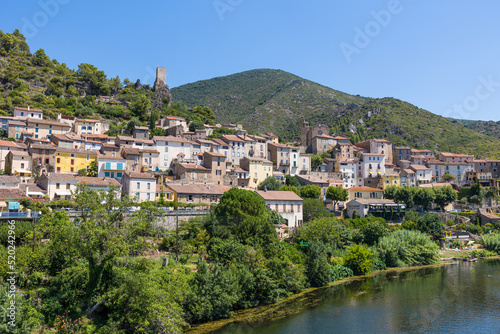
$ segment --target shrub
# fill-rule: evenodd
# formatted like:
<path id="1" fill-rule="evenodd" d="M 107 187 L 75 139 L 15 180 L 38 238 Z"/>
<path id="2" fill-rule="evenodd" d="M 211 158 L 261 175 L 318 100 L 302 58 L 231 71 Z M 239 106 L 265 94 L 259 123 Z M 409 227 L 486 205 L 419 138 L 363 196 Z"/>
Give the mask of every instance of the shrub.
<path id="1" fill-rule="evenodd" d="M 462 247 L 464 245 L 458 240 L 453 240 L 450 245 L 450 249 L 451 248 L 453 249 Z"/>
<path id="2" fill-rule="evenodd" d="M 494 256 L 498 255 L 494 252 L 493 252 L 486 250 L 472 250 L 474 251 L 470 252 L 470 256 L 474 258 L 482 258 L 487 257 Z"/>
<path id="3" fill-rule="evenodd" d="M 385 264 L 388 267 L 397 267 L 410 266 L 422 264 L 431 264 L 437 262 L 439 259 L 438 252 L 439 248 L 435 243 L 430 240 L 428 235 L 418 231 L 411 231 L 402 229 L 392 233 L 380 239 L 377 250 L 380 258 Z"/>
<path id="4" fill-rule="evenodd" d="M 480 242 L 487 250 L 495 252 L 499 254 L 500 254 L 500 234 L 495 234 L 491 235 L 483 235 Z"/>
<path id="5" fill-rule="evenodd" d="M 355 275 L 364 275 L 369 274 L 372 266 L 372 260 L 373 254 L 366 247 L 359 245 L 353 245 L 347 252 L 344 258 L 345 267 L 346 266 L 352 270 Z"/>
<path id="6" fill-rule="evenodd" d="M 349 277 L 354 275 L 353 271 L 349 268 L 345 266 L 341 265 L 336 265 L 331 268 L 332 273 L 332 279 L 333 281 L 340 280 L 346 277 Z"/>

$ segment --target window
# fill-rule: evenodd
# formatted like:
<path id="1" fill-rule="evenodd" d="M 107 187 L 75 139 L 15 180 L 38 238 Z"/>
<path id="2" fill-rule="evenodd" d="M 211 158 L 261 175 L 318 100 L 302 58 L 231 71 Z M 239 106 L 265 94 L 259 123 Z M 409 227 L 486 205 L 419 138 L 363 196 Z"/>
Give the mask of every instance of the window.
<path id="1" fill-rule="evenodd" d="M 190 193 L 190 195 L 188 195 L 188 201 L 193 201 L 193 197 Z"/>
<path id="2" fill-rule="evenodd" d="M 36 133 L 35 138 L 38 138 L 38 134 L 37 135 Z"/>
<path id="3" fill-rule="evenodd" d="M 68 182 L 66 185 L 66 189 L 69 190 L 70 189 L 70 185 Z"/>
<path id="4" fill-rule="evenodd" d="M 58 183 L 56 183 L 56 189 L 60 189 L 60 184 Z"/>
<path id="5" fill-rule="evenodd" d="M 60 163 L 60 158 L 57 158 L 56 161 L 58 163 Z"/>
<path id="6" fill-rule="evenodd" d="M 45 164 L 49 164 L 49 159 L 45 159 Z"/>
<path id="7" fill-rule="evenodd" d="M 21 168 L 24 169 L 24 163 L 21 163 Z"/>
<path id="8" fill-rule="evenodd" d="M 151 199 L 150 194 L 151 193 L 147 193 L 147 197 L 146 195 L 147 200 L 150 200 Z"/>
<path id="9" fill-rule="evenodd" d="M 106 172 L 104 173 L 105 177 L 110 177 L 110 173 L 108 172 Z"/>
<path id="10" fill-rule="evenodd" d="M 87 161 L 89 161 L 90 160 L 90 156 L 88 154 L 87 156 Z"/>
<path id="11" fill-rule="evenodd" d="M 139 189 L 140 189 L 140 182 L 137 182 L 136 184 L 136 188 Z"/>
<path id="12" fill-rule="evenodd" d="M 151 185 L 148 181 L 147 186 L 148 191 L 150 188 L 151 190 Z"/>
<path id="13" fill-rule="evenodd" d="M 76 156 L 73 154 L 71 154 L 70 157 L 74 158 Z"/>
<path id="14" fill-rule="evenodd" d="M 70 167 L 70 171 L 73 172 L 74 172 L 74 167 Z"/>
<path id="15" fill-rule="evenodd" d="M 74 159 L 71 159 L 71 165 L 74 165 Z"/>
<path id="16" fill-rule="evenodd" d="M 61 167 L 57 167 L 57 172 L 60 173 L 61 171 Z"/>
<path id="17" fill-rule="evenodd" d="M 136 193 L 136 199 L 139 199 L 140 198 L 140 194 L 138 193 Z"/>

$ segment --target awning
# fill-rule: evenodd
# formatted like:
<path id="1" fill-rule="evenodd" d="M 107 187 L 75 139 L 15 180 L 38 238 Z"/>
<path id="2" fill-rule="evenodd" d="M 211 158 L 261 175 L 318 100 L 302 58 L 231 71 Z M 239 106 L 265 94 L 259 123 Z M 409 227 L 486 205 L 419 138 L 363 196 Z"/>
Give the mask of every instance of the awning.
<path id="1" fill-rule="evenodd" d="M 4 201 L 0 201 L 0 207 L 7 207 L 7 203 Z"/>
<path id="2" fill-rule="evenodd" d="M 57 191 L 54 193 L 58 196 L 71 196 L 71 193 L 69 192 L 60 191 Z"/>
<path id="3" fill-rule="evenodd" d="M 30 174 L 33 173 L 29 170 L 15 170 L 14 173 L 19 173 Z"/>
<path id="4" fill-rule="evenodd" d="M 28 196 L 36 195 L 37 196 L 43 196 L 46 195 L 42 192 L 38 192 L 36 191 L 32 192 L 28 191 Z"/>

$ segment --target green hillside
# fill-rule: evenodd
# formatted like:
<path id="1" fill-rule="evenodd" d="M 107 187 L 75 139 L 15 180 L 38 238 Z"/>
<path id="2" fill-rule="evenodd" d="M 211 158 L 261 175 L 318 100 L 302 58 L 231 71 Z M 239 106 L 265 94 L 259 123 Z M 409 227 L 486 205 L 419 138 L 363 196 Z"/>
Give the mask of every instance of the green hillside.
<path id="1" fill-rule="evenodd" d="M 466 126 L 466 127 L 479 133 L 494 137 L 498 139 L 500 139 L 500 121 L 494 122 L 496 121 L 478 121 L 460 120 L 456 119 L 458 120 L 453 120 Z"/>
<path id="2" fill-rule="evenodd" d="M 258 69 L 183 85 L 172 89 L 173 99 L 189 106 L 198 105 L 208 106 L 213 110 L 219 122 L 241 123 L 251 131 L 260 132 L 271 131 L 289 140 L 300 140 L 300 128 L 303 118 L 311 124 L 319 123 L 328 125 L 332 134 L 346 136 L 355 142 L 372 138 L 385 138 L 397 145 L 407 145 L 417 148 L 437 149 L 445 151 L 472 153 L 480 157 L 500 158 L 500 140 L 476 132 L 458 123 L 419 108 L 406 102 L 392 98 L 376 99 L 350 95 L 321 85 L 280 70 Z"/>
<path id="3" fill-rule="evenodd" d="M 440 117 L 402 101 L 391 98 L 376 99 L 350 95 L 321 85 L 280 70 L 261 69 L 249 71 L 180 86 L 171 90 L 173 103 L 168 96 L 160 96 L 150 86 L 118 78 L 108 78 L 105 73 L 91 64 L 81 63 L 76 70 L 70 69 L 63 63 L 48 57 L 42 48 L 32 54 L 23 35 L 16 30 L 12 33 L 0 33 L 0 115 L 11 115 L 15 106 L 42 108 L 47 118 L 55 118 L 58 113 L 80 117 L 108 119 L 114 121 L 109 134 L 117 134 L 138 124 L 145 124 L 163 115 L 176 115 L 184 117 L 198 126 L 204 121 L 212 122 L 213 116 L 209 110 L 194 107 L 199 105 L 213 108 L 218 123 L 241 123 L 253 133 L 271 131 L 290 141 L 299 140 L 301 123 L 303 118 L 311 124 L 321 123 L 329 126 L 332 134 L 347 136 L 354 142 L 377 137 L 390 139 L 394 144 L 456 152 L 473 153 L 480 157 L 500 158 L 500 140 L 492 137 L 496 133 L 493 127 L 474 127 L 475 122 L 465 126 L 457 121 Z M 487 136 L 467 128 L 468 127 L 492 136 Z"/>

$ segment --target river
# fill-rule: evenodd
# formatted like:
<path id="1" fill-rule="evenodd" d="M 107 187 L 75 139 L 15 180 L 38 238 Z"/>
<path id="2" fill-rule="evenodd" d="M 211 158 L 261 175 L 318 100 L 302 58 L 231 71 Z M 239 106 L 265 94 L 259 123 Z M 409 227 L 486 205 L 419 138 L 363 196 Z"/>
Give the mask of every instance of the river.
<path id="1" fill-rule="evenodd" d="M 500 333 L 500 259 L 483 259 L 477 263 L 459 262 L 443 266 L 403 272 L 388 272 L 381 275 L 366 278 L 315 291 L 310 297 L 315 299 L 314 306 L 305 307 L 300 313 L 277 320 L 270 320 L 249 324 L 230 324 L 217 332 L 219 334 L 255 334 L 326 333 Z M 304 299 L 300 299 L 294 306 L 293 302 L 286 307 L 303 308 Z"/>

